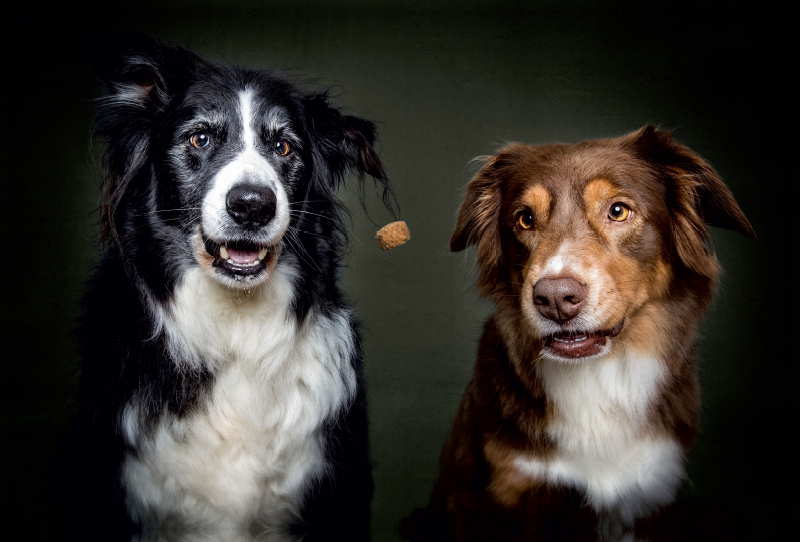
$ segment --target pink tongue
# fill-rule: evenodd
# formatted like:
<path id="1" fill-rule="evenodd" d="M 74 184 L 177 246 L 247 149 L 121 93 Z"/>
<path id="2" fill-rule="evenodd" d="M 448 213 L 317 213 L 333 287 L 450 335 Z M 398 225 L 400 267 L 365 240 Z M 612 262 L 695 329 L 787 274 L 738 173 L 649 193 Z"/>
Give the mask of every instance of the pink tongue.
<path id="1" fill-rule="evenodd" d="M 227 248 L 228 255 L 230 259 L 236 263 L 250 263 L 258 258 L 258 251 L 251 251 L 239 250 L 231 248 Z"/>

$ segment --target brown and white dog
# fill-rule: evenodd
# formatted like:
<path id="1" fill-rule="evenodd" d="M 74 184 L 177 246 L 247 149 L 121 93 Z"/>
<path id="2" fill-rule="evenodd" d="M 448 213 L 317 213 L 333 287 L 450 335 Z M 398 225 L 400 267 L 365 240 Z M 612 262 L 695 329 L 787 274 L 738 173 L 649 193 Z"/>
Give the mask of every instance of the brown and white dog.
<path id="1" fill-rule="evenodd" d="M 468 186 L 450 246 L 456 252 L 474 244 L 480 270 L 478 288 L 497 305 L 481 337 L 474 374 L 463 397 L 442 456 L 439 475 L 427 513 L 445 519 L 429 538 L 461 541 L 633 539 L 644 518 L 673 501 L 684 474 L 683 461 L 697 430 L 698 388 L 693 359 L 693 343 L 699 321 L 711 298 L 719 267 L 706 245 L 707 223 L 754 236 L 752 228 L 717 173 L 694 152 L 673 140 L 670 133 L 649 126 L 621 138 L 542 146 L 512 144 L 489 158 Z"/>

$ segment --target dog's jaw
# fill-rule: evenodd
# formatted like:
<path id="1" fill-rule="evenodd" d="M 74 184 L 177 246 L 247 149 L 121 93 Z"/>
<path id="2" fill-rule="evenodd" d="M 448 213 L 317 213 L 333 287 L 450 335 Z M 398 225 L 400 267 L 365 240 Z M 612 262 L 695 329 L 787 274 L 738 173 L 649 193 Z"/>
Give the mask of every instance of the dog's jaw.
<path id="1" fill-rule="evenodd" d="M 274 242 L 261 246 L 254 246 L 252 250 L 241 250 L 227 247 L 241 244 L 232 242 L 218 242 L 205 237 L 198 228 L 193 237 L 194 256 L 200 266 L 208 277 L 224 286 L 238 290 L 250 290 L 266 282 L 277 264 L 281 253 L 281 236 Z"/>
<path id="2" fill-rule="evenodd" d="M 542 355 L 556 361 L 571 363 L 577 363 L 604 356 L 612 350 L 612 339 L 621 333 L 624 323 L 624 318 L 612 328 L 603 330 L 583 331 L 566 331 L 548 335 L 545 339 Z"/>

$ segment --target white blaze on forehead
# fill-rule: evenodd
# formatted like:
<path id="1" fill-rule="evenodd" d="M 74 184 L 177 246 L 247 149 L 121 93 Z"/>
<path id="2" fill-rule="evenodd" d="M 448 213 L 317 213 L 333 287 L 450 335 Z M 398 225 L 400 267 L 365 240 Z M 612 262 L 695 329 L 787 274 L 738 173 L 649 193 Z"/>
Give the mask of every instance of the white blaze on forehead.
<path id="1" fill-rule="evenodd" d="M 258 135 L 258 119 L 255 113 L 252 90 L 247 89 L 239 93 L 238 112 L 242 128 L 236 140 L 229 142 L 242 149 L 233 159 L 222 167 L 213 178 L 211 186 L 203 201 L 202 210 L 202 220 L 203 230 L 208 237 L 221 241 L 234 235 L 238 227 L 226 211 L 226 198 L 229 191 L 236 185 L 243 182 L 250 184 L 269 187 L 275 192 L 277 200 L 276 216 L 265 229 L 264 236 L 273 239 L 282 234 L 289 223 L 288 198 L 278 173 L 264 156 L 257 151 Z"/>
<path id="2" fill-rule="evenodd" d="M 246 152 L 248 150 L 255 149 L 255 135 L 252 126 L 252 91 L 247 90 L 240 93 L 240 111 L 243 129 L 242 138 Z"/>

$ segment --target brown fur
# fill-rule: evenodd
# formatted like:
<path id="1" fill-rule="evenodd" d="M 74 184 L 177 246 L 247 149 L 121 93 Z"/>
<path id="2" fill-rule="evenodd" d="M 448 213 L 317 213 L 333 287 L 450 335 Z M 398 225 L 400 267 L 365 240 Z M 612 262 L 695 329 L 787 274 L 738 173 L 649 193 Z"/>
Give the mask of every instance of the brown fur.
<path id="1" fill-rule="evenodd" d="M 600 269 L 603 288 L 588 283 L 599 329 L 610 329 L 623 320 L 623 331 L 611 341 L 611 352 L 628 349 L 655 357 L 665 370 L 654 397 L 649 402 L 641 435 L 667 436 L 688 451 L 697 429 L 698 394 L 692 346 L 698 321 L 709 303 L 719 266 L 706 247 L 706 224 L 727 227 L 753 237 L 754 232 L 728 190 L 711 167 L 688 148 L 675 142 L 670 134 L 649 126 L 622 138 L 584 142 L 577 145 L 528 146 L 514 143 L 492 157 L 483 157 L 483 166 L 469 184 L 451 241 L 453 252 L 475 245 L 480 272 L 477 283 L 480 293 L 492 299 L 497 309 L 485 326 L 472 379 L 466 390 L 442 454 L 440 470 L 429 507 L 405 523 L 404 534 L 413 539 L 460 541 L 519 540 L 596 540 L 598 517 L 578 489 L 519 474 L 513 460 L 522 455 L 546 462 L 558 449 L 548 429 L 561 414 L 546 392 L 540 369 L 545 341 L 532 300 L 533 285 L 549 273 L 545 266 L 564 245 L 588 269 Z M 607 210 L 615 202 L 625 203 L 633 212 L 623 224 L 608 219 Z M 530 212 L 535 221 L 529 230 L 518 225 L 519 212 Z M 578 363 L 597 363 L 592 357 Z"/>

